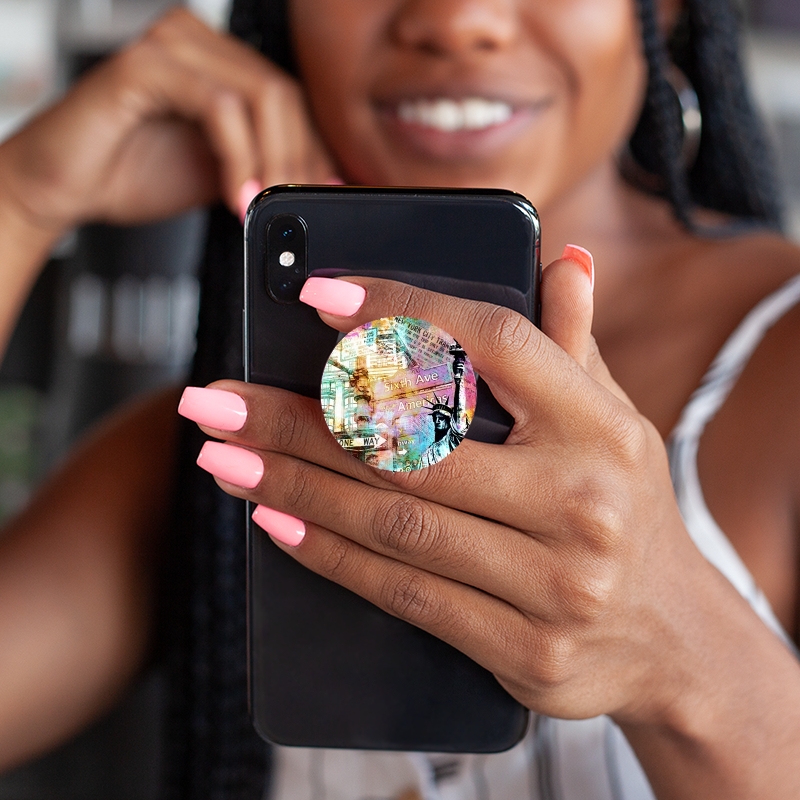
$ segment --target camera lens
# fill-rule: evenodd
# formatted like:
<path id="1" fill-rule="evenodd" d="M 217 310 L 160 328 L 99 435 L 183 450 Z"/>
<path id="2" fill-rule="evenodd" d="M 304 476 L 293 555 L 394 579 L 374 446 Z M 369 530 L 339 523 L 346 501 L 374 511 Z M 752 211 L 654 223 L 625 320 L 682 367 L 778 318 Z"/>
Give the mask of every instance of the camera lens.
<path id="1" fill-rule="evenodd" d="M 272 218 L 267 227 L 266 246 L 266 279 L 268 292 L 275 301 L 282 303 L 293 303 L 297 301 L 304 282 L 307 268 L 307 227 L 303 219 L 297 215 L 286 213 Z"/>

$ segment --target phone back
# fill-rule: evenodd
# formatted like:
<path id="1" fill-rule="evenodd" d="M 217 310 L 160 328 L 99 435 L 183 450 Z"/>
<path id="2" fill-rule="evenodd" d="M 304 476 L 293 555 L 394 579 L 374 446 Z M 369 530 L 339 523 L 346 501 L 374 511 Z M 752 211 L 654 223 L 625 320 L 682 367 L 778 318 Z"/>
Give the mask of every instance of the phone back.
<path id="1" fill-rule="evenodd" d="M 306 570 L 279 549 L 248 518 L 250 703 L 254 724 L 264 739 L 286 745 L 450 752 L 496 752 L 514 745 L 525 732 L 528 712 L 502 689 L 493 676 L 466 656 L 427 633 L 389 615 L 349 591 Z M 318 398 L 322 371 L 339 335 L 320 321 L 316 311 L 295 299 L 307 275 L 347 273 L 388 277 L 459 296 L 504 304 L 536 320 L 538 314 L 539 226 L 535 211 L 525 199 L 511 192 L 374 189 L 335 187 L 277 187 L 262 194 L 251 207 L 246 222 L 245 307 L 245 368 L 247 380 L 281 387 Z M 497 404 L 485 385 L 479 384 L 477 412 L 467 437 L 501 442 L 513 421 Z"/>

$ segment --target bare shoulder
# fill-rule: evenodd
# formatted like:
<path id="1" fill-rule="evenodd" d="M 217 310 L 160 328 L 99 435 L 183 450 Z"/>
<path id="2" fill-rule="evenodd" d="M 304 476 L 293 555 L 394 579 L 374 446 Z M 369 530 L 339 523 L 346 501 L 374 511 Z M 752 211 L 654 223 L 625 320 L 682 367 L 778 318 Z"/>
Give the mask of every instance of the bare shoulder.
<path id="1" fill-rule="evenodd" d="M 754 303 L 792 277 L 800 273 L 800 245 L 779 234 L 764 232 L 729 237 L 712 240 L 704 249 L 710 267 L 729 277 L 730 290 L 742 292 Z"/>

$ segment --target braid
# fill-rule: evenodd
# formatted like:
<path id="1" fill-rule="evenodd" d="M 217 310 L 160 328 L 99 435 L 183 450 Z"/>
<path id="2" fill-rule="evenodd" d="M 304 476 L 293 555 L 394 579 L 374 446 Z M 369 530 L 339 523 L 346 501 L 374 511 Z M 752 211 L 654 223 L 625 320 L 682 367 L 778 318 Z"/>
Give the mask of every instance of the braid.
<path id="1" fill-rule="evenodd" d="M 648 64 L 648 88 L 641 118 L 631 139 L 631 150 L 634 157 L 646 170 L 661 178 L 663 193 L 670 202 L 678 219 L 691 228 L 692 208 L 697 205 L 779 228 L 781 216 L 779 197 L 766 139 L 749 97 L 739 54 L 739 20 L 730 0 L 688 0 L 684 15 L 667 44 L 658 27 L 655 0 L 639 0 L 644 51 Z M 681 159 L 682 127 L 677 97 L 664 76 L 668 57 L 684 71 L 696 90 L 703 118 L 703 131 L 697 160 L 687 176 Z"/>
<path id="2" fill-rule="evenodd" d="M 693 52 L 675 52 L 676 64 L 682 61 L 698 92 L 703 110 L 705 132 L 696 164 L 691 176 L 693 192 L 699 203 L 734 215 L 753 218 L 776 228 L 780 228 L 781 204 L 769 149 L 763 128 L 751 102 L 740 58 L 740 20 L 733 3 L 728 0 L 693 0 L 688 7 L 688 25 L 693 32 L 694 45 Z"/>
<path id="3" fill-rule="evenodd" d="M 666 76 L 669 55 L 666 44 L 659 27 L 654 0 L 640 0 L 640 14 L 644 52 L 648 66 L 648 85 L 641 116 L 630 142 L 631 151 L 634 157 L 647 171 L 660 177 L 664 185 L 664 193 L 671 203 L 678 219 L 689 227 L 692 203 L 687 177 L 681 165 L 682 129 L 679 122 L 680 110 L 675 93 Z"/>

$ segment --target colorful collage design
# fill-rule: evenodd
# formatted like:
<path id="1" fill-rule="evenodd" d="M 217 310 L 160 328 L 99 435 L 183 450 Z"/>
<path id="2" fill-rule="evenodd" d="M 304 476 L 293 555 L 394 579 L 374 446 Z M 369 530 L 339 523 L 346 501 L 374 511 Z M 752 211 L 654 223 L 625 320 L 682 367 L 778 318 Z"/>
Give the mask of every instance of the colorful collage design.
<path id="1" fill-rule="evenodd" d="M 321 400 L 326 423 L 339 444 L 362 461 L 381 470 L 408 471 L 431 466 L 446 457 L 463 439 L 474 416 L 476 399 L 475 374 L 467 355 L 455 339 L 441 329 L 422 320 L 398 316 L 372 321 L 353 330 L 338 343 L 328 360 L 322 377 Z"/>

